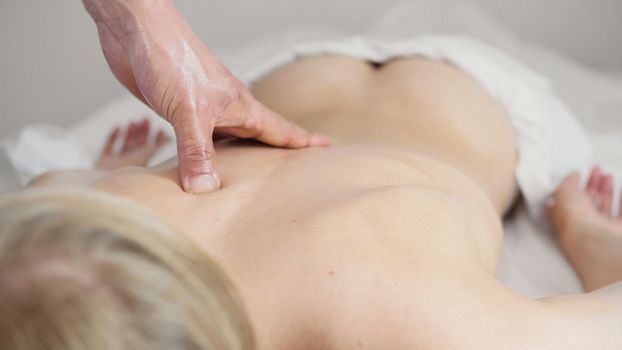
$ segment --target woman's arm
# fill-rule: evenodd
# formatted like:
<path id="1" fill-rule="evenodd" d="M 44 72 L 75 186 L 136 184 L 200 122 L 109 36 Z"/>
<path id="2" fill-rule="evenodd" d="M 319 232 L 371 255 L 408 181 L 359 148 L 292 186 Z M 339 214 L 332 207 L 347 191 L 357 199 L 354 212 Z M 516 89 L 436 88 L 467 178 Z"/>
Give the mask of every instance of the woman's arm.
<path id="1" fill-rule="evenodd" d="M 32 180 L 27 186 L 63 186 L 84 187 L 88 187 L 97 181 L 108 173 L 107 171 L 97 169 L 95 170 L 83 170 L 61 171 L 52 171 L 39 176 Z"/>
<path id="2" fill-rule="evenodd" d="M 139 122 L 132 122 L 124 129 L 117 127 L 110 132 L 94 169 L 86 170 L 52 171 L 39 176 L 30 182 L 29 186 L 48 186 L 52 185 L 67 186 L 88 187 L 110 172 L 123 167 L 136 166 L 145 166 L 154 154 L 170 141 L 168 137 L 161 129 L 156 133 L 154 138 L 150 139 L 150 123 L 147 118 Z"/>

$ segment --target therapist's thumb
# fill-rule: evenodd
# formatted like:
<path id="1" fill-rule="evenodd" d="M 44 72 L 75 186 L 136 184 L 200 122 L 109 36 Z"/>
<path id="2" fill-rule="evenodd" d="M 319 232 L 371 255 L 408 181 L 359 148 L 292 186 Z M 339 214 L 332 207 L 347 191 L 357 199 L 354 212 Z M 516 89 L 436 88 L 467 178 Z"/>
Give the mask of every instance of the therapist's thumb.
<path id="1" fill-rule="evenodd" d="M 215 152 L 212 137 L 212 127 L 207 130 L 203 130 L 191 127 L 192 128 L 176 128 L 178 157 L 179 161 L 180 180 L 184 191 L 196 194 L 210 192 L 217 190 L 221 187 L 221 182 L 215 168 Z"/>

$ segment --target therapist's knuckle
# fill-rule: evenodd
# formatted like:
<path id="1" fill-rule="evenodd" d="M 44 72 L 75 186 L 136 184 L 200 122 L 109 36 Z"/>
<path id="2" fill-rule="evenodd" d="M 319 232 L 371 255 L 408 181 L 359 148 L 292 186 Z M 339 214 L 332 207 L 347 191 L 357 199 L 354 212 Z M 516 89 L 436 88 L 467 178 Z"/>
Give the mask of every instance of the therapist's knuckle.
<path id="1" fill-rule="evenodd" d="M 256 114 L 247 114 L 242 121 L 242 128 L 253 133 L 254 136 L 258 136 L 263 133 L 265 126 L 265 119 Z"/>
<path id="2" fill-rule="evenodd" d="M 262 122 L 258 119 L 261 119 L 254 116 L 246 116 L 243 121 L 243 128 L 249 130 L 255 131 L 259 131 L 262 127 Z"/>
<path id="3" fill-rule="evenodd" d="M 283 136 L 282 145 L 286 147 L 289 147 L 295 144 L 297 139 L 296 136 L 296 125 L 289 121 L 288 122 L 286 127 L 284 130 Z"/>
<path id="4" fill-rule="evenodd" d="M 214 153 L 206 144 L 198 143 L 191 143 L 183 145 L 182 155 L 186 160 L 191 161 L 201 161 L 213 158 Z"/>
<path id="5" fill-rule="evenodd" d="M 219 87 L 211 89 L 210 94 L 210 98 L 211 102 L 208 106 L 208 110 L 214 115 L 218 117 L 225 116 L 229 110 L 242 102 L 242 96 L 239 91 L 229 86 L 219 86 Z"/>
<path id="6" fill-rule="evenodd" d="M 170 103 L 165 104 L 165 108 L 160 114 L 176 129 L 183 129 L 188 128 L 189 122 L 188 118 L 196 114 L 186 105 L 177 101 L 172 100 Z"/>

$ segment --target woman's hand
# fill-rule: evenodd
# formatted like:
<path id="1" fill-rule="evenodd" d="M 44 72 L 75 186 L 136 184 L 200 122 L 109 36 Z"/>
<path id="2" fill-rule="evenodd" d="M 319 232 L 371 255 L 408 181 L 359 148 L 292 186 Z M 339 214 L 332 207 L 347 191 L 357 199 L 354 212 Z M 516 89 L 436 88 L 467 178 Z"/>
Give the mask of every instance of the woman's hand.
<path id="1" fill-rule="evenodd" d="M 168 143 L 169 138 L 162 129 L 158 131 L 154 138 L 150 138 L 150 131 L 151 127 L 149 119 L 145 118 L 138 122 L 131 122 L 124 128 L 116 127 L 109 133 L 99 158 L 95 165 L 99 169 L 111 171 L 122 167 L 133 166 L 146 166 L 153 155 Z M 117 144 L 121 141 L 121 147 L 117 150 Z"/>
<path id="2" fill-rule="evenodd" d="M 255 99 L 244 85 L 232 76 L 226 68 L 201 42 L 175 8 L 170 0 L 83 0 L 87 9 L 97 24 L 101 45 L 112 72 L 126 88 L 173 125 L 176 132 L 180 171 L 180 179 L 185 191 L 195 193 L 208 192 L 219 188 L 221 184 L 214 165 L 215 152 L 212 137 L 214 132 L 242 138 L 253 138 L 274 146 L 293 148 L 328 145 L 330 140 L 326 136 L 312 134 L 265 107 Z"/>

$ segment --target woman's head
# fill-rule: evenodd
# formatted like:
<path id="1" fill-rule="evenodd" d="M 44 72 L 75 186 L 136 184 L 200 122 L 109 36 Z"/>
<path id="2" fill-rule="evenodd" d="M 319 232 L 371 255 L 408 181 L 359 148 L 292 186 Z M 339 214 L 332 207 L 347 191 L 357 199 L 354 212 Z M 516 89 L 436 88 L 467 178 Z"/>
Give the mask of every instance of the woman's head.
<path id="1" fill-rule="evenodd" d="M 91 191 L 34 189 L 7 195 L 0 199 L 0 349 L 239 349 L 252 348 L 252 332 L 235 291 L 220 269 L 182 234 L 176 232 L 143 209 L 123 200 Z"/>

